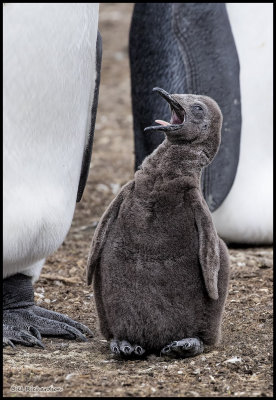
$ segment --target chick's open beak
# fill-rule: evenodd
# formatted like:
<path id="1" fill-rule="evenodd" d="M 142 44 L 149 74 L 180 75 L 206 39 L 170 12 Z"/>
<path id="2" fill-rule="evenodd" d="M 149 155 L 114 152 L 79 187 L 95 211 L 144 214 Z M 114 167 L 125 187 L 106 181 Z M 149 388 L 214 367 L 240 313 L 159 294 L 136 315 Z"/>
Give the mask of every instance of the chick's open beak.
<path id="1" fill-rule="evenodd" d="M 179 129 L 179 125 L 184 124 L 186 115 L 185 111 L 173 97 L 173 96 L 164 90 L 164 89 L 156 87 L 152 90 L 157 92 L 169 103 L 171 110 L 171 118 L 170 122 L 169 122 L 162 120 L 156 120 L 154 121 L 160 125 L 158 126 L 151 126 L 144 129 L 144 131 L 151 131 L 153 130 L 167 132 L 165 131 L 170 131 L 174 130 Z"/>

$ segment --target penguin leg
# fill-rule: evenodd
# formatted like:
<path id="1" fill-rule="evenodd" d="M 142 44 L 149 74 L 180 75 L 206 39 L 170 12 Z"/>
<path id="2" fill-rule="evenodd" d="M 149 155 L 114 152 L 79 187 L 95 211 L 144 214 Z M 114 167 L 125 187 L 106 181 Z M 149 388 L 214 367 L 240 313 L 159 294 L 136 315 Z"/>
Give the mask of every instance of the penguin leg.
<path id="1" fill-rule="evenodd" d="M 200 339 L 196 338 L 186 338 L 179 341 L 175 341 L 161 349 L 161 355 L 177 355 L 184 358 L 188 357 L 192 357 L 202 353 L 204 349 L 204 347 L 203 343 Z"/>
<path id="2" fill-rule="evenodd" d="M 33 346 L 37 345 L 43 348 L 44 347 L 41 341 L 41 335 L 50 336 L 59 336 L 71 339 L 76 339 L 82 341 L 87 340 L 84 334 L 91 336 L 93 335 L 89 328 L 82 324 L 73 320 L 65 315 L 39 307 L 34 304 L 34 292 L 30 277 L 22 274 L 17 274 L 8 278 L 3 281 L 3 346 L 11 345 L 13 348 L 15 344 L 20 344 L 28 346 Z"/>
<path id="3" fill-rule="evenodd" d="M 133 356 L 136 357 L 136 356 L 140 357 L 145 354 L 145 349 L 143 349 L 140 345 L 134 344 L 136 345 L 131 345 L 128 341 L 122 340 L 124 341 L 112 340 L 110 343 L 110 348 L 112 352 L 116 355 L 120 355 L 128 358 Z"/>

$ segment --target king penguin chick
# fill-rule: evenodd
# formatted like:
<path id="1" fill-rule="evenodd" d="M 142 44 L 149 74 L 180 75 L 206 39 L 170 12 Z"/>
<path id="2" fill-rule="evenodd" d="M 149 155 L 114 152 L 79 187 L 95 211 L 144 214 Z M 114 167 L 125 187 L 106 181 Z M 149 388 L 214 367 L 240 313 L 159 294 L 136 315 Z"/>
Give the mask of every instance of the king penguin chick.
<path id="1" fill-rule="evenodd" d="M 144 355 L 150 353 L 166 354 L 183 357 L 194 356 L 203 352 L 204 346 L 217 344 L 220 338 L 222 315 L 227 294 L 229 273 L 229 257 L 226 245 L 218 236 L 212 221 L 211 215 L 200 188 L 200 178 L 202 169 L 212 161 L 218 151 L 221 137 L 222 115 L 217 103 L 209 97 L 189 94 L 170 94 L 159 88 L 154 88 L 171 106 L 171 123 L 156 120 L 160 125 L 146 128 L 146 130 L 157 130 L 165 133 L 166 138 L 151 155 L 146 158 L 132 180 L 124 186 L 102 216 L 94 235 L 88 261 L 87 280 L 90 285 L 93 277 L 95 299 L 99 318 L 101 332 L 110 343 L 111 352 L 127 357 Z"/>

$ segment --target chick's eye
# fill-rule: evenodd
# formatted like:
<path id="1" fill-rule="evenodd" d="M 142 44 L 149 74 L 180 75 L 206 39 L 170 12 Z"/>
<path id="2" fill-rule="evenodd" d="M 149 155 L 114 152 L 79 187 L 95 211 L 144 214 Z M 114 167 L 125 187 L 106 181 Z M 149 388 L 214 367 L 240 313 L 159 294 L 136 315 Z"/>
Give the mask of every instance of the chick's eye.
<path id="1" fill-rule="evenodd" d="M 198 105 L 194 105 L 193 108 L 198 111 L 203 111 L 202 107 Z"/>

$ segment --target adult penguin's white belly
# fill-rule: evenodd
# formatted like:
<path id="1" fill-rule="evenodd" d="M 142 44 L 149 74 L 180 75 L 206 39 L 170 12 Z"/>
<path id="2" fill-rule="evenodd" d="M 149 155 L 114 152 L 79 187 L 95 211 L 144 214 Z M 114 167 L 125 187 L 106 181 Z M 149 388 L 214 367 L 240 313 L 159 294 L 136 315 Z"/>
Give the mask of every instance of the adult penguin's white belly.
<path id="1" fill-rule="evenodd" d="M 272 159 L 272 106 L 273 102 L 272 93 L 272 42 L 273 8 L 272 3 L 227 3 L 227 8 L 240 62 L 240 74 L 242 117 L 242 128 L 239 164 L 236 177 L 230 192 L 222 204 L 212 215 L 219 234 L 226 240 L 230 242 L 251 243 L 273 243 L 273 226 Z"/>
<path id="2" fill-rule="evenodd" d="M 84 149 L 91 122 L 91 113 L 96 73 L 95 56 L 98 21 L 98 4 L 86 3 L 7 3 L 4 8 L 4 133 L 4 278 L 20 272 L 35 278 L 39 275 L 44 259 L 60 246 L 70 227 L 75 207 Z"/>

